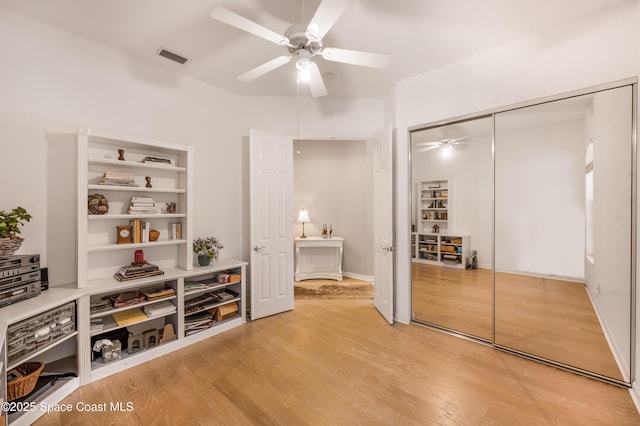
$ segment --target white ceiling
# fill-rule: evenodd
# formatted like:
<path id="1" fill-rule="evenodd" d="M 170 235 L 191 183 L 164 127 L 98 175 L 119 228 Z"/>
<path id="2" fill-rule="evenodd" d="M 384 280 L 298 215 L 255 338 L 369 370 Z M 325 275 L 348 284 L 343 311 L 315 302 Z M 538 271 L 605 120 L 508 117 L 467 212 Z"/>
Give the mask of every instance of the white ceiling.
<path id="1" fill-rule="evenodd" d="M 320 0 L 0 0 L 1 7 L 129 54 L 180 72 L 238 94 L 278 96 L 296 96 L 295 66 L 293 62 L 249 83 L 238 81 L 237 76 L 269 60 L 286 53 L 287 49 L 209 18 L 209 12 L 220 5 L 279 33 L 283 33 L 293 23 L 308 23 Z M 396 82 L 433 69 L 601 9 L 624 0 L 354 0 L 323 40 L 325 46 L 390 54 L 391 62 L 386 69 L 380 70 L 341 64 L 314 58 L 325 78 L 325 83 L 330 97 L 349 98 L 355 97 L 382 98 Z M 184 65 L 179 65 L 157 55 L 160 46 L 191 59 Z M 303 96 L 309 96 L 306 87 L 300 90 Z"/>

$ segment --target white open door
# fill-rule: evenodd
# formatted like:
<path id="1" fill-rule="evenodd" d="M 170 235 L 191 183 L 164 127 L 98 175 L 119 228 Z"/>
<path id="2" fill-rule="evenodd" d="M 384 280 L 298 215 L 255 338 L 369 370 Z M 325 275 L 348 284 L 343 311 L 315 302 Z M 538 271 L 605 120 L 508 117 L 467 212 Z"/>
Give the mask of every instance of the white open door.
<path id="1" fill-rule="evenodd" d="M 250 268 L 251 272 L 250 289 L 250 316 L 252 320 L 290 310 L 294 308 L 293 259 L 293 147 L 292 137 L 262 131 L 250 130 L 250 231 L 251 251 Z"/>
<path id="2" fill-rule="evenodd" d="M 375 288 L 374 301 L 376 307 L 383 316 L 389 323 L 393 325 L 394 302 L 393 298 L 394 294 L 393 277 L 394 277 L 393 220 L 393 159 L 392 130 L 390 127 L 374 137 L 374 207 L 373 211 L 374 235 L 374 284 Z"/>

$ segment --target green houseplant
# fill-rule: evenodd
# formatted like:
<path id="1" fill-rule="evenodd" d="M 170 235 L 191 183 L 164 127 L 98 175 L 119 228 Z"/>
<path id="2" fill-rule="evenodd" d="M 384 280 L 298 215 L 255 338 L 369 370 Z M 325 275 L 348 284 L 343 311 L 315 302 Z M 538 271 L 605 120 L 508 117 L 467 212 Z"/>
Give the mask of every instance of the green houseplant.
<path id="1" fill-rule="evenodd" d="M 6 256 L 13 255 L 19 248 L 22 243 L 23 239 L 19 234 L 21 233 L 20 226 L 24 225 L 24 222 L 30 222 L 32 217 L 23 207 L 17 207 L 10 211 L 0 211 L 0 256 Z"/>
<path id="2" fill-rule="evenodd" d="M 198 238 L 194 240 L 193 244 L 193 248 L 194 252 L 198 255 L 198 261 L 201 266 L 205 266 L 209 264 L 211 260 L 218 257 L 220 249 L 224 246 L 220 243 L 216 237 L 208 237 L 206 238 Z"/>

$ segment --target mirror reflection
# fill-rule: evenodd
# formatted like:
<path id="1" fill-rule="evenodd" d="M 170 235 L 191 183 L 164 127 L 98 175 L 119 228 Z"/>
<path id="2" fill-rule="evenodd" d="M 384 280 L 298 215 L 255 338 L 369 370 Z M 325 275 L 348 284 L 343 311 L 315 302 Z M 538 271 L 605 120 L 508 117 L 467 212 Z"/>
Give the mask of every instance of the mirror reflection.
<path id="1" fill-rule="evenodd" d="M 631 267 L 632 95 L 631 86 L 614 89 L 496 114 L 495 123 L 495 344 L 591 372 L 620 381 L 629 381 L 631 347 Z"/>
<path id="2" fill-rule="evenodd" d="M 631 383 L 633 281 L 632 276 L 634 231 L 632 185 L 635 174 L 634 154 L 633 85 L 628 85 L 502 112 L 492 115 L 414 130 L 410 133 L 412 174 L 412 312 L 415 321 L 478 338 L 502 348 L 576 369 L 616 383 Z"/>
<path id="3" fill-rule="evenodd" d="M 420 321 L 489 341 L 493 340 L 492 224 L 493 204 L 492 117 L 486 117 L 423 129 L 411 133 L 412 193 L 412 308 L 414 320 Z"/>

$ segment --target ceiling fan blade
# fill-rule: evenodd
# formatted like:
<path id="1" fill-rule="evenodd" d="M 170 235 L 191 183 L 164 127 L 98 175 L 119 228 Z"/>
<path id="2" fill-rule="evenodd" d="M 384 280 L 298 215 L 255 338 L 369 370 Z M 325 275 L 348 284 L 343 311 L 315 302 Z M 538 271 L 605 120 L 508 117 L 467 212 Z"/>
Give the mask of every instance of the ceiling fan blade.
<path id="1" fill-rule="evenodd" d="M 310 41 L 318 41 L 322 39 L 344 12 L 352 2 L 352 0 L 323 0 L 316 11 L 308 26 L 305 34 Z"/>
<path id="2" fill-rule="evenodd" d="M 237 77 L 240 80 L 246 82 L 251 81 L 277 68 L 286 64 L 290 61 L 291 57 L 289 56 L 280 56 L 257 67 Z"/>
<path id="3" fill-rule="evenodd" d="M 228 10 L 222 7 L 217 7 L 210 13 L 210 17 L 217 20 L 250 33 L 279 45 L 286 45 L 289 43 L 289 39 L 283 35 L 279 34 L 260 25 L 242 16 Z"/>
<path id="4" fill-rule="evenodd" d="M 463 137 L 451 139 L 449 142 L 449 143 L 454 144 L 463 143 L 467 143 L 465 142 L 460 142 L 466 139 L 468 139 L 468 136 L 463 136 Z"/>
<path id="5" fill-rule="evenodd" d="M 434 145 L 439 145 L 443 144 L 439 141 L 425 141 L 421 142 L 417 142 L 416 144 L 417 146 Z"/>
<path id="6" fill-rule="evenodd" d="M 311 62 L 308 66 L 309 74 L 309 78 L 308 83 L 311 93 L 314 98 L 322 97 L 327 95 L 327 91 L 325 86 L 320 72 L 318 68 L 316 63 Z"/>
<path id="7" fill-rule="evenodd" d="M 437 145 L 431 145 L 433 146 L 429 146 L 422 148 L 418 149 L 417 151 L 418 153 L 425 152 L 435 149 L 439 148 L 439 146 Z"/>
<path id="8" fill-rule="evenodd" d="M 344 63 L 376 68 L 380 69 L 386 67 L 390 59 L 389 55 L 335 48 L 324 48 L 322 51 L 322 57 L 327 60 L 331 61 Z"/>

